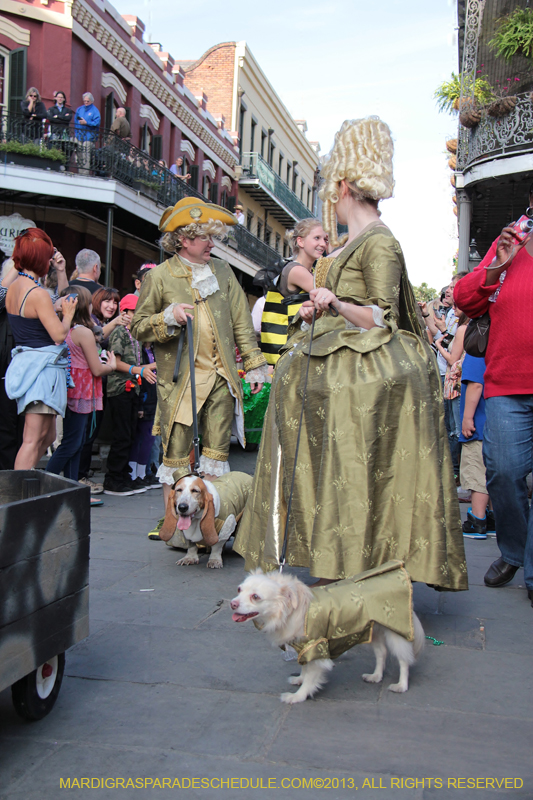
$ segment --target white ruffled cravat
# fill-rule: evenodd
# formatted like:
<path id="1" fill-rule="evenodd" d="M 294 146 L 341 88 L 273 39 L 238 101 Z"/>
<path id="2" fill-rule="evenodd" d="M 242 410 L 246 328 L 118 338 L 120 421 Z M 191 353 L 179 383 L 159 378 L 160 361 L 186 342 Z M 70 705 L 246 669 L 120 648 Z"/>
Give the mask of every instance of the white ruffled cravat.
<path id="1" fill-rule="evenodd" d="M 202 300 L 220 290 L 216 276 L 212 271 L 208 263 L 204 264 L 197 264 L 189 261 L 179 254 L 179 259 L 188 267 L 192 270 L 192 277 L 191 286 L 198 291 Z"/>

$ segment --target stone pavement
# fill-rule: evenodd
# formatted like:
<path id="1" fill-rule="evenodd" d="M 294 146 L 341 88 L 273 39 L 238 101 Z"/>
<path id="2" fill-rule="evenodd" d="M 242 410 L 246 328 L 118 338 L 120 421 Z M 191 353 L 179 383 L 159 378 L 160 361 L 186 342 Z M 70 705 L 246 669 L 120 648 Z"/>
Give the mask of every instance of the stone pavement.
<path id="1" fill-rule="evenodd" d="M 204 564 L 180 569 L 174 564 L 179 554 L 145 536 L 161 512 L 161 491 L 126 498 L 105 497 L 105 506 L 92 511 L 91 574 L 91 636 L 68 652 L 65 679 L 55 708 L 45 720 L 26 724 L 13 713 L 9 689 L 0 694 L 0 799 L 55 800 L 73 793 L 101 797 L 167 798 L 241 798 L 353 797 L 386 800 L 497 800 L 504 795 L 521 800 L 533 798 L 532 732 L 533 704 L 533 611 L 526 598 L 521 569 L 510 586 L 495 590 L 483 586 L 483 574 L 498 552 L 494 539 L 466 542 L 471 589 L 465 594 L 438 593 L 424 585 L 414 585 L 415 605 L 427 633 L 445 642 L 439 647 L 429 642 L 419 664 L 412 669 L 409 693 L 390 694 L 386 687 L 396 680 L 396 668 L 388 667 L 383 685 L 364 684 L 360 675 L 374 668 L 371 648 L 357 647 L 339 659 L 326 687 L 315 699 L 293 707 L 280 704 L 279 697 L 296 666 L 271 647 L 251 623 L 233 624 L 228 604 L 244 574 L 242 558 L 226 550 L 224 570 L 208 571 Z M 232 450 L 233 468 L 253 472 L 255 455 Z M 98 788 L 105 779 L 142 779 L 142 788 Z M 61 789 L 60 779 L 93 779 L 93 788 Z M 459 778 L 482 779 L 475 790 L 453 781 Z M 491 779 L 499 779 L 501 788 L 482 788 Z M 167 781 L 165 789 L 149 785 L 150 780 Z M 212 780 L 212 788 L 200 788 L 202 779 Z"/>

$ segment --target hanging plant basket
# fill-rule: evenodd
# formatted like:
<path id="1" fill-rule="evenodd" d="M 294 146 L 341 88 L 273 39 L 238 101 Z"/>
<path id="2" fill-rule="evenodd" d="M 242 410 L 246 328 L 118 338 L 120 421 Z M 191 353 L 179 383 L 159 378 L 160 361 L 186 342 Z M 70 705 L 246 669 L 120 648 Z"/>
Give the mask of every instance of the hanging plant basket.
<path id="1" fill-rule="evenodd" d="M 450 177 L 450 182 L 453 187 L 455 188 L 456 184 L 455 174 Z"/>
<path id="2" fill-rule="evenodd" d="M 452 197 L 452 201 L 456 206 L 457 204 L 457 196 L 455 195 L 453 196 Z"/>
<path id="3" fill-rule="evenodd" d="M 453 211 L 456 216 L 458 216 L 458 210 L 456 205 L 453 206 Z"/>
<path id="4" fill-rule="evenodd" d="M 450 153 L 455 154 L 457 153 L 458 140 L 456 139 L 450 139 L 446 141 L 446 148 Z"/>
<path id="5" fill-rule="evenodd" d="M 480 110 L 472 106 L 468 106 L 460 112 L 459 119 L 461 125 L 466 128 L 471 129 L 478 125 L 481 120 L 482 115 Z"/>
<path id="6" fill-rule="evenodd" d="M 515 109 L 518 99 L 516 96 L 509 96 L 504 98 L 500 98 L 491 103 L 487 108 L 487 112 L 491 117 L 498 118 L 504 117 L 510 113 Z"/>
<path id="7" fill-rule="evenodd" d="M 455 155 L 452 155 L 448 160 L 448 164 L 450 168 L 450 169 L 455 170 L 457 165 L 457 160 Z"/>
<path id="8" fill-rule="evenodd" d="M 533 55 L 533 8 L 516 8 L 513 12 L 499 19 L 496 23 L 496 31 L 494 36 L 489 42 L 489 47 L 496 51 L 497 56 L 509 61 L 516 55 L 531 59 Z"/>

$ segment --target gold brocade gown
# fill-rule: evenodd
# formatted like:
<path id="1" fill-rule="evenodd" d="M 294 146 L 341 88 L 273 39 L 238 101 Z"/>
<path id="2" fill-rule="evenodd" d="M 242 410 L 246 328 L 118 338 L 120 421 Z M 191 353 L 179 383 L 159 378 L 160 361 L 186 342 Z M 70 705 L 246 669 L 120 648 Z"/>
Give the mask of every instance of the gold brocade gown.
<path id="1" fill-rule="evenodd" d="M 316 321 L 289 530 L 288 565 L 309 567 L 312 576 L 339 580 L 379 566 L 392 559 L 403 560 L 412 579 L 452 590 L 468 589 L 460 514 L 446 432 L 440 379 L 433 353 L 422 337 L 413 294 L 408 280 L 400 246 L 386 227 L 378 224 L 364 231 L 335 258 L 321 258 L 316 269 L 316 285 L 329 287 L 341 301 L 381 308 L 385 326 L 365 331 L 350 325 L 343 317 L 324 315 Z M 253 485 L 234 547 L 245 559 L 245 569 L 273 570 L 279 565 L 293 466 L 310 334 L 295 327 L 275 370 Z"/>

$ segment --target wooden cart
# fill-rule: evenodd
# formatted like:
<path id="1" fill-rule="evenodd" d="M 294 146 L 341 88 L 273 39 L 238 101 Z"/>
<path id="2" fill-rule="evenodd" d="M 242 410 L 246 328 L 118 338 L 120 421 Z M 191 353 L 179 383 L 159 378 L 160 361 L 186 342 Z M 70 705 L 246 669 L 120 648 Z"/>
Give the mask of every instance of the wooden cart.
<path id="1" fill-rule="evenodd" d="M 0 691 L 11 685 L 13 703 L 18 714 L 27 719 L 37 720 L 49 713 L 57 698 L 63 676 L 66 650 L 89 634 L 88 587 L 90 518 L 90 489 L 70 480 L 35 470 L 23 471 L 0 471 Z"/>

